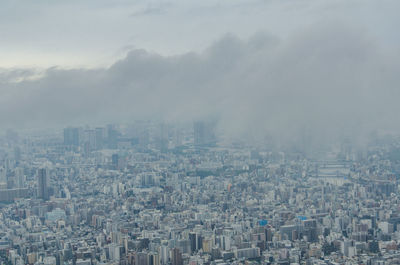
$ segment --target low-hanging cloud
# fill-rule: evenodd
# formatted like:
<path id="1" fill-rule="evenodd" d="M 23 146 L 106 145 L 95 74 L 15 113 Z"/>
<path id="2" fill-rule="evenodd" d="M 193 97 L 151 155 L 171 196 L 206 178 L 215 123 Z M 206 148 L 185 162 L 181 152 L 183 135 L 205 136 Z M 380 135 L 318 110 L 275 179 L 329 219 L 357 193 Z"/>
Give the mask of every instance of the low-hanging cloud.
<path id="1" fill-rule="evenodd" d="M 231 35 L 225 36 L 201 53 L 191 53 L 167 57 L 143 50 L 131 50 L 126 57 L 108 68 L 96 69 L 67 69 L 52 68 L 45 71 L 42 77 L 15 82 L 9 76 L 14 80 L 18 71 L 0 75 L 0 84 L 2 96 L 0 100 L 0 121 L 3 127 L 23 127 L 47 125 L 64 125 L 82 122 L 86 123 L 120 121 L 127 122 L 137 119 L 155 119 L 167 121 L 187 121 L 212 117 L 218 119 L 218 127 L 226 136 L 260 138 L 266 135 L 279 136 L 287 139 L 306 132 L 313 137 L 330 137 L 338 135 L 361 135 L 376 129 L 395 130 L 399 128 L 397 114 L 400 110 L 397 100 L 400 95 L 399 83 L 400 79 L 398 51 L 390 51 L 386 46 L 359 29 L 331 23 L 306 29 L 287 39 L 280 39 L 265 33 L 258 33 L 246 41 Z M 30 70 L 21 70 L 25 76 Z"/>

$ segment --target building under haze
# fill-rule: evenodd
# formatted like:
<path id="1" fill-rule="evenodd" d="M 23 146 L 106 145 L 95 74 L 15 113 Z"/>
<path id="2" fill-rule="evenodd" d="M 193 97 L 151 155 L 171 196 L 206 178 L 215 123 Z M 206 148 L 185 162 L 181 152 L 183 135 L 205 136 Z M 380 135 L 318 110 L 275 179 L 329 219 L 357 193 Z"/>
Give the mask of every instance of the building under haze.
<path id="1" fill-rule="evenodd" d="M 79 128 L 74 128 L 70 127 L 64 129 L 64 144 L 70 146 L 79 146 Z"/>
<path id="2" fill-rule="evenodd" d="M 37 194 L 38 198 L 45 200 L 48 200 L 49 198 L 48 182 L 47 171 L 45 168 L 40 168 L 38 171 L 38 181 Z"/>
<path id="3" fill-rule="evenodd" d="M 197 146 L 214 146 L 216 143 L 215 128 L 215 124 L 214 122 L 206 121 L 196 121 L 193 126 L 194 132 L 194 145 Z"/>

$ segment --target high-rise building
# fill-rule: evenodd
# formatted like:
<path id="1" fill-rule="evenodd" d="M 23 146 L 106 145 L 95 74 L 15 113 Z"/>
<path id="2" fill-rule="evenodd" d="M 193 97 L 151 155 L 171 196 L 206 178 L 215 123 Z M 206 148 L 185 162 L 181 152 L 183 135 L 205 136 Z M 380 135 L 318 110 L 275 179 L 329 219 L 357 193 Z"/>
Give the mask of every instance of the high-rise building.
<path id="1" fill-rule="evenodd" d="M 182 253 L 181 252 L 178 248 L 175 248 L 171 250 L 171 253 L 172 265 L 183 265 Z"/>
<path id="2" fill-rule="evenodd" d="M 113 154 L 111 158 L 112 158 L 112 165 L 114 168 L 118 168 L 119 156 L 118 154 Z"/>
<path id="3" fill-rule="evenodd" d="M 14 186 L 17 188 L 23 188 L 25 187 L 26 177 L 24 173 L 24 172 L 23 168 L 18 167 L 16 168 L 15 169 L 15 175 Z"/>
<path id="4" fill-rule="evenodd" d="M 211 122 L 201 121 L 196 121 L 198 122 L 194 122 L 194 127 L 193 125 L 194 131 L 194 145 L 199 146 L 213 146 L 216 144 L 215 127 L 215 123 Z"/>
<path id="5" fill-rule="evenodd" d="M 190 232 L 189 234 L 189 238 L 191 251 L 192 253 L 196 251 L 197 251 L 202 248 L 202 238 L 200 234 L 194 232 Z"/>
<path id="6" fill-rule="evenodd" d="M 136 121 L 135 123 L 130 125 L 128 128 L 127 132 L 127 136 L 131 138 L 135 144 L 138 144 L 139 149 L 147 149 L 150 140 L 149 123 L 145 121 Z"/>
<path id="7" fill-rule="evenodd" d="M 105 138 L 106 136 L 106 132 L 105 128 L 100 127 L 95 129 L 96 145 L 96 149 L 99 150 L 103 149 L 104 145 Z"/>
<path id="8" fill-rule="evenodd" d="M 114 243 L 109 246 L 109 256 L 110 260 L 112 260 L 118 262 L 120 261 L 120 246 Z"/>
<path id="9" fill-rule="evenodd" d="M 7 173 L 6 175 L 7 170 L 3 167 L 0 167 L 0 183 L 1 183 L 7 187 Z"/>
<path id="10" fill-rule="evenodd" d="M 118 136 L 118 131 L 116 129 L 114 125 L 107 125 L 107 136 L 108 148 L 112 149 L 116 149 L 117 148 Z"/>
<path id="11" fill-rule="evenodd" d="M 87 146 L 89 152 L 95 150 L 96 150 L 97 145 L 96 141 L 97 139 L 96 135 L 96 131 L 94 130 L 85 130 L 84 133 L 84 142 L 85 146 Z"/>
<path id="12" fill-rule="evenodd" d="M 143 252 L 138 252 L 136 255 L 135 264 L 140 265 L 149 265 L 148 260 L 149 262 L 147 253 Z"/>
<path id="13" fill-rule="evenodd" d="M 156 141 L 157 149 L 161 151 L 162 152 L 166 152 L 168 149 L 169 136 L 168 133 L 168 125 L 164 123 L 162 123 L 159 125 L 159 129 Z"/>
<path id="14" fill-rule="evenodd" d="M 173 136 L 173 145 L 176 147 L 181 146 L 183 142 L 183 135 L 182 128 L 176 127 L 175 129 L 174 127 Z"/>
<path id="15" fill-rule="evenodd" d="M 49 198 L 48 182 L 47 171 L 45 168 L 40 168 L 38 171 L 38 183 L 37 194 L 38 198 L 45 200 L 48 200 Z"/>
<path id="16" fill-rule="evenodd" d="M 69 127 L 64 129 L 64 144 L 70 146 L 79 146 L 79 128 L 73 128 Z"/>
<path id="17" fill-rule="evenodd" d="M 155 252 L 150 252 L 152 253 L 148 253 L 148 265 L 160 265 L 160 261 L 159 254 Z"/>
<path id="18" fill-rule="evenodd" d="M 14 159 L 17 161 L 21 160 L 21 148 L 17 146 L 14 148 Z"/>
<path id="19" fill-rule="evenodd" d="M 159 248 L 159 252 L 158 250 L 159 255 L 160 263 L 163 264 L 163 265 L 168 263 L 169 259 L 169 252 L 170 254 L 168 246 L 164 245 L 161 245 Z"/>

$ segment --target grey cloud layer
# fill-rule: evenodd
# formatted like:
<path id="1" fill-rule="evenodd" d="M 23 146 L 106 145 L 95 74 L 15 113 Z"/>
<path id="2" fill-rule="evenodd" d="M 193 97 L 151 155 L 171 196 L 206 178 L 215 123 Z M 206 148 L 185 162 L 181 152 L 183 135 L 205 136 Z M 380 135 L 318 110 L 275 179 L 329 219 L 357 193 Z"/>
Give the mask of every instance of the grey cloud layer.
<path id="1" fill-rule="evenodd" d="M 111 65 L 120 55 L 117 51 L 126 46 L 139 47 L 165 55 L 173 55 L 193 51 L 200 52 L 211 42 L 227 32 L 231 32 L 242 38 L 246 38 L 258 31 L 265 30 L 283 38 L 291 35 L 300 29 L 317 23 L 321 20 L 330 19 L 340 20 L 350 25 L 359 25 L 373 32 L 378 38 L 387 43 L 400 40 L 397 27 L 400 21 L 398 14 L 400 7 L 400 1 L 396 0 L 276 0 L 115 0 L 72 0 L 68 1 L 28 0 L 1 0 L 0 5 L 0 67 L 25 67 L 34 66 L 47 67 L 58 65 L 65 67 L 94 67 Z"/>
<path id="2" fill-rule="evenodd" d="M 42 78 L 17 82 L 7 82 L 8 78 L 15 79 L 18 74 L 27 75 L 30 71 L 22 70 L 0 75 L 1 96 L 0 103 L 0 122 L 5 126 L 37 126 L 42 124 L 59 125 L 79 122 L 128 121 L 139 118 L 154 118 L 168 121 L 201 119 L 210 116 L 219 119 L 219 129 L 227 135 L 238 136 L 262 137 L 268 134 L 291 138 L 305 131 L 316 137 L 328 137 L 341 134 L 361 134 L 375 129 L 398 130 L 398 101 L 400 94 L 399 83 L 400 79 L 398 55 L 381 47 L 380 43 L 358 30 L 334 24 L 309 28 L 286 40 L 282 40 L 261 32 L 248 40 L 242 40 L 230 35 L 224 37 L 200 54 L 190 53 L 171 57 L 167 57 L 141 50 L 133 50 L 123 59 L 106 69 L 77 69 L 67 70 L 55 68 L 48 69 Z"/>

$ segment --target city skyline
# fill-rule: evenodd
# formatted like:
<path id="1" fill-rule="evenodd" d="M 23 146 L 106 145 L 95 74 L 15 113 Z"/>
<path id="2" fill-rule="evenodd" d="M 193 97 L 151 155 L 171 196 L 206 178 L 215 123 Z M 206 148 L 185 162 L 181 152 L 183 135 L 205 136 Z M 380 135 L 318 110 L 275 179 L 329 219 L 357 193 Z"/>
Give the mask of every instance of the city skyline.
<path id="1" fill-rule="evenodd" d="M 400 0 L 47 0 L 0 0 L 0 265 L 395 265 L 400 263 L 400 37 L 398 33 Z"/>
<path id="2" fill-rule="evenodd" d="M 119 46 L 130 46 L 118 56 L 110 58 L 109 63 L 87 66 L 57 62 L 43 66 L 33 61 L 27 68 L 20 64 L 4 66 L 0 71 L 0 119 L 2 132 L 8 128 L 23 129 L 63 127 L 69 125 L 119 123 L 129 123 L 135 120 L 151 120 L 169 122 L 190 122 L 209 119 L 217 120 L 219 132 L 232 139 L 243 138 L 255 141 L 268 137 L 279 137 L 285 142 L 305 132 L 321 142 L 342 138 L 363 139 L 372 133 L 400 133 L 397 99 L 399 95 L 399 39 L 395 33 L 398 17 L 395 12 L 399 3 L 395 1 L 326 1 L 303 0 L 295 4 L 290 1 L 261 1 L 247 2 L 239 1 L 207 1 L 200 3 L 179 1 L 165 2 L 142 2 L 118 1 L 113 4 L 100 1 L 73 1 L 66 3 L 50 3 L 42 1 L 33 3 L 4 1 L 2 11 L 14 11 L 35 23 L 16 23 L 17 16 L 2 15 L 3 28 L 7 29 L 0 55 L 4 58 L 10 55 L 18 62 L 19 58 L 14 52 L 23 55 L 21 48 L 33 55 L 41 54 L 40 50 L 50 43 L 57 54 L 66 60 L 74 54 L 86 61 L 81 54 L 89 42 L 97 41 L 99 47 L 103 47 L 100 39 L 113 40 L 111 31 L 120 34 L 116 28 L 126 31 L 129 24 L 119 24 L 121 19 L 137 19 L 153 36 L 136 45 L 118 37 Z M 191 38 L 204 40 L 200 48 L 193 44 L 170 53 L 152 46 L 151 42 L 168 48 Z M 35 42 L 36 38 L 23 32 L 36 24 L 44 28 L 39 37 L 46 45 Z M 169 33 L 179 32 L 180 38 L 166 35 L 174 44 L 157 38 L 160 28 L 169 26 Z M 66 25 L 64 16 L 54 17 L 62 11 L 66 15 L 76 10 L 77 19 Z M 76 43 L 66 56 L 62 43 L 65 38 Z M 88 27 L 98 21 L 97 30 L 88 32 Z M 187 34 L 180 34 L 180 27 L 186 27 Z M 210 19 L 216 22 L 213 28 L 208 24 Z M 50 31 L 43 25 L 51 25 L 55 23 Z M 111 27 L 100 27 L 107 22 Z M 67 35 L 58 34 L 56 28 Z M 30 51 L 29 46 L 39 50 Z M 30 56 L 21 56 L 28 61 Z M 122 18 L 106 22 L 115 17 Z M 105 22 L 99 17 L 105 15 Z M 19 40 L 22 45 L 14 45 Z M 249 24 L 238 22 L 246 20 Z M 44 62 L 46 57 L 40 55 Z"/>

